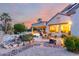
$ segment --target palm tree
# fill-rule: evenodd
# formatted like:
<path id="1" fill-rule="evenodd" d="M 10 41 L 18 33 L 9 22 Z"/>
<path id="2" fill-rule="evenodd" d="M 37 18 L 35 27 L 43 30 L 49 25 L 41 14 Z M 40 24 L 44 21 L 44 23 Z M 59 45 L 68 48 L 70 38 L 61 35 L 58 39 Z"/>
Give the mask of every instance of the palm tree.
<path id="1" fill-rule="evenodd" d="M 11 23 L 12 19 L 11 18 L 8 14 L 9 13 L 3 13 L 0 17 L 0 19 L 3 23 L 3 30 L 5 33 L 6 34 L 10 34 L 11 30 L 12 30 Z"/>

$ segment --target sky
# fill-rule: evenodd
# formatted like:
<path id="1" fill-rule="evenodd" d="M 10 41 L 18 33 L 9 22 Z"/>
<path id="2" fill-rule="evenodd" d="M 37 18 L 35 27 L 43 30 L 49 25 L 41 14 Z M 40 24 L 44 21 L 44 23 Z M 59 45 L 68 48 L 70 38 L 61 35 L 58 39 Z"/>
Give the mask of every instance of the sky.
<path id="1" fill-rule="evenodd" d="M 13 23 L 22 23 L 22 21 L 25 25 L 30 27 L 32 23 L 36 23 L 36 22 L 38 18 L 42 18 L 43 21 L 47 21 L 51 18 L 57 13 L 61 11 L 68 5 L 70 4 L 67 3 L 0 3 L 0 14 L 4 13 L 2 12 L 8 13 L 11 17 L 13 21 Z"/>

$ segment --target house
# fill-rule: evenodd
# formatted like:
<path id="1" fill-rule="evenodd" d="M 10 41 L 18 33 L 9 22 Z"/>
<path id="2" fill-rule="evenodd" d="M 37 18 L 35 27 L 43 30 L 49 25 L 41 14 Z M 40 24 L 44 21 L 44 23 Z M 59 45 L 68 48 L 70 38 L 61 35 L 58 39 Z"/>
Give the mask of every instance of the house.
<path id="1" fill-rule="evenodd" d="M 46 32 L 51 33 L 54 35 L 60 35 L 60 33 L 63 34 L 61 33 L 67 34 L 71 33 L 73 35 L 79 35 L 79 25 L 78 27 L 79 23 L 78 24 L 79 20 L 79 16 L 78 18 L 79 14 L 79 10 L 78 7 L 79 9 L 79 4 L 77 3 L 70 5 L 65 8 L 64 10 L 59 13 L 58 13 L 47 22 L 46 27 Z"/>
<path id="2" fill-rule="evenodd" d="M 38 23 L 36 23 L 32 24 L 33 29 L 34 28 L 39 28 L 37 29 L 41 28 L 39 29 L 44 29 L 44 31 L 46 31 L 48 33 L 52 33 L 54 35 L 59 35 L 59 36 L 63 34 L 71 34 L 77 36 L 79 36 L 79 16 L 78 18 L 79 14 L 79 3 L 74 3 L 76 4 L 71 4 L 69 5 L 63 10 L 59 13 L 58 13 L 54 16 L 48 21 L 46 21 L 48 22 L 38 21 Z M 32 31 L 33 31 L 33 30 L 32 29 Z"/>
<path id="3" fill-rule="evenodd" d="M 39 32 L 39 31 L 43 31 L 43 33 L 46 29 L 46 21 L 42 21 L 42 19 L 40 17 L 37 21 L 37 23 L 32 24 L 32 33 Z"/>

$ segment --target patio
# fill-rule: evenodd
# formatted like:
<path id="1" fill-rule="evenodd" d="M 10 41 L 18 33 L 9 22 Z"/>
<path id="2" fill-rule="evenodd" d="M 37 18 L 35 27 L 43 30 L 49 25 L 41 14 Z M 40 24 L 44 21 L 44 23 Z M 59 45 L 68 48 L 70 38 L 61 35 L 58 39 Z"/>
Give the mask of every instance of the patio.
<path id="1" fill-rule="evenodd" d="M 49 41 L 41 38 L 38 38 L 38 40 L 36 40 L 36 45 L 35 45 L 32 47 L 21 52 L 15 55 L 18 56 L 78 56 L 79 54 L 75 54 L 67 51 L 66 48 L 60 47 L 49 47 L 47 42 Z"/>
<path id="2" fill-rule="evenodd" d="M 5 56 L 79 56 L 79 54 L 75 54 L 67 51 L 66 48 L 60 47 L 49 47 L 48 44 L 48 40 L 43 39 L 39 37 L 35 42 L 35 44 L 31 46 L 27 46 L 26 48 L 26 46 L 18 48 L 10 49 L 1 49 L 0 47 L 0 55 Z M 3 51 L 4 51 L 4 52 L 3 53 Z"/>

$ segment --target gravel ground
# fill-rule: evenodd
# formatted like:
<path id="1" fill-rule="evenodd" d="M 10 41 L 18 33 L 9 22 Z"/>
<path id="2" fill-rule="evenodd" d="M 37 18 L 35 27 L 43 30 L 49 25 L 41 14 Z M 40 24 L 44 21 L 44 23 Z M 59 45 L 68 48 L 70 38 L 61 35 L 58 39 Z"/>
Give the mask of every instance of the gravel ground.
<path id="1" fill-rule="evenodd" d="M 78 56 L 79 54 L 75 54 L 67 51 L 65 48 L 59 47 L 60 48 L 56 47 L 49 47 L 39 46 L 35 46 L 33 47 L 28 49 L 20 53 L 16 54 L 16 56 Z"/>
<path id="2" fill-rule="evenodd" d="M 12 49 L 2 49 L 2 54 L 0 50 L 0 56 L 12 56 L 16 55 L 16 54 L 21 52 L 31 47 L 33 47 L 33 45 L 27 45 L 25 46 Z"/>
<path id="3" fill-rule="evenodd" d="M 8 49 L 0 48 L 0 55 L 3 54 L 7 53 L 13 50 L 14 49 Z"/>

